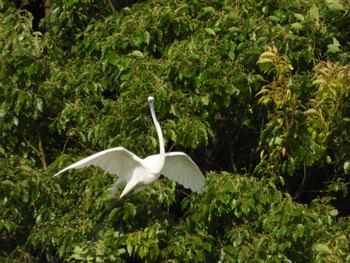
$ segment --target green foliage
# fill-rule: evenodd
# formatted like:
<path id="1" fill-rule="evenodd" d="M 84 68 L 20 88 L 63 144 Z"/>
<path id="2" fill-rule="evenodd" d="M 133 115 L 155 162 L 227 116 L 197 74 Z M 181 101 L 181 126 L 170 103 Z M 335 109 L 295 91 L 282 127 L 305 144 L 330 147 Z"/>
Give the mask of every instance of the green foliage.
<path id="1" fill-rule="evenodd" d="M 263 87 L 257 95 L 261 96 L 259 102 L 265 105 L 271 105 L 267 123 L 261 134 L 261 141 L 262 149 L 260 153 L 262 161 L 257 168 L 257 172 L 268 172 L 277 178 L 282 175 L 292 176 L 299 170 L 304 171 L 304 177 L 307 177 L 306 168 L 326 165 L 332 163 L 335 170 L 345 172 L 348 156 L 345 149 L 349 147 L 347 142 L 348 135 L 346 131 L 348 124 L 348 107 L 346 103 L 348 96 L 350 84 L 350 69 L 348 65 L 333 64 L 329 61 L 318 63 L 313 70 L 312 83 L 300 83 L 296 76 L 290 74 L 293 69 L 286 56 L 279 54 L 277 48 L 272 48 L 261 54 L 258 63 L 266 74 L 273 75 L 273 81 Z M 305 96 L 305 90 L 311 95 Z"/>
<path id="2" fill-rule="evenodd" d="M 9 261 L 116 262 L 140 261 L 145 262 L 206 262 L 248 261 L 271 262 L 349 262 L 349 223 L 344 211 L 332 207 L 329 203 L 347 197 L 349 182 L 346 176 L 350 170 L 349 117 L 349 12 L 350 4 L 346 1 L 331 0 L 265 1 L 145 1 L 117 10 L 113 15 L 107 1 L 52 1 L 52 14 L 41 21 L 43 32 L 32 32 L 32 13 L 12 8 L 12 1 L 0 1 L 0 162 L 2 169 L 0 173 L 1 210 L 0 227 L 1 256 Z M 97 169 L 71 172 L 53 180 L 52 174 L 82 157 L 102 149 L 121 145 L 143 157 L 157 151 L 158 146 L 146 99 L 151 93 L 156 97 L 156 111 L 164 133 L 167 149 L 183 149 L 192 155 L 203 170 L 207 169 L 254 172 L 260 179 L 226 173 L 208 173 L 207 188 L 202 194 L 191 194 L 168 180 L 161 180 L 144 192 L 134 196 L 112 212 L 92 243 L 88 236 L 113 201 L 105 192 L 116 178 Z M 300 204 L 276 188 L 275 182 L 298 197 L 307 188 L 313 192 L 323 189 L 323 194 L 307 205 Z"/>
<path id="3" fill-rule="evenodd" d="M 216 254 L 221 261 L 225 262 L 233 260 L 239 262 L 259 261 L 264 262 L 293 262 L 297 261 L 310 262 L 322 262 L 324 254 L 319 248 L 319 244 L 324 244 L 329 249 L 326 257 L 329 262 L 347 260 L 349 248 L 346 233 L 341 234 L 348 222 L 336 219 L 337 211 L 325 202 L 317 201 L 309 207 L 293 202 L 290 196 L 281 194 L 276 188 L 272 180 L 260 180 L 250 177 L 234 177 L 230 174 L 222 174 L 218 175 L 208 174 L 207 191 L 201 198 L 201 203 L 207 203 L 204 207 L 198 202 L 193 201 L 188 203 L 193 210 L 186 221 L 190 224 L 190 229 L 197 229 L 212 237 L 219 244 L 215 247 L 221 250 L 211 251 L 211 254 Z M 333 228 L 332 224 L 339 224 L 340 232 Z M 316 250 L 310 250 L 313 246 Z"/>
<path id="4" fill-rule="evenodd" d="M 285 8 L 280 8 L 271 19 L 275 23 L 283 24 L 290 22 L 292 31 L 286 31 L 286 27 L 281 28 L 277 38 L 285 38 L 284 42 L 275 41 L 273 47 L 267 47 L 257 61 L 260 70 L 266 75 L 266 83 L 257 94 L 259 98 L 259 103 L 268 109 L 267 120 L 260 134 L 260 145 L 259 149 L 261 160 L 255 171 L 260 174 L 270 174 L 283 184 L 286 180 L 288 190 L 294 192 L 297 197 L 303 192 L 306 183 L 312 179 L 310 174 L 319 174 L 322 167 L 327 167 L 327 172 L 322 181 L 332 180 L 336 177 L 346 174 L 349 146 L 347 132 L 349 69 L 346 58 L 348 46 L 342 47 L 344 34 L 349 34 L 337 27 L 345 22 L 344 5 L 336 1 L 327 1 L 325 5 L 321 3 L 310 3 L 301 9 L 291 3 L 286 6 L 294 13 L 281 12 Z M 327 57 L 327 62 L 317 60 Z M 299 178 L 290 179 L 291 175 Z"/>
<path id="5" fill-rule="evenodd" d="M 319 3 L 307 1 L 290 2 L 284 1 L 277 5 L 269 0 L 249 5 L 232 1 L 207 3 L 187 2 L 180 5 L 172 2 L 145 3 L 122 9 L 114 14 L 107 16 L 106 5 L 81 1 L 54 1 L 52 15 L 43 22 L 49 30 L 46 34 L 32 33 L 30 27 L 31 15 L 21 12 L 7 12 L 2 20 L 3 36 L 2 41 L 4 66 L 1 75 L 3 90 L 2 119 L 13 126 L 6 125 L 4 137 L 9 138 L 5 144 L 10 149 L 21 149 L 21 155 L 40 161 L 43 167 L 56 158 L 58 148 L 62 151 L 76 146 L 86 148 L 125 144 L 143 152 L 147 151 L 136 141 L 140 131 L 148 122 L 140 120 L 141 111 L 134 111 L 132 105 L 144 105 L 145 94 L 155 93 L 160 102 L 158 106 L 169 148 L 175 145 L 195 149 L 210 144 L 214 151 L 207 153 L 213 165 L 229 169 L 248 169 L 252 171 L 254 155 L 260 128 L 257 124 L 264 120 L 265 109 L 256 103 L 255 95 L 263 84 L 264 77 L 257 73 L 256 61 L 268 44 L 274 43 L 277 49 L 287 56 L 294 68 L 293 77 L 299 89 L 312 83 L 312 75 L 304 70 L 312 70 L 315 60 L 327 56 L 344 61 L 347 49 L 345 37 L 348 33 L 344 24 L 347 17 L 345 4 L 336 2 Z M 228 149 L 222 156 L 214 152 L 222 152 L 223 147 Z M 6 82 L 7 76 L 13 76 L 10 83 Z M 125 133 L 130 140 L 125 142 Z M 35 125 L 37 129 L 27 129 Z M 305 90 L 301 96 L 308 95 Z M 22 111 L 28 111 L 24 117 Z"/>
<path id="6" fill-rule="evenodd" d="M 8 256 L 9 252 L 13 251 L 14 258 L 25 260 L 29 254 L 21 249 L 27 241 L 27 239 L 33 229 L 41 224 L 50 220 L 52 213 L 50 210 L 54 199 L 54 195 L 62 191 L 60 187 L 57 183 L 52 183 L 51 179 L 43 177 L 39 172 L 32 169 L 31 164 L 27 161 L 18 157 L 5 154 L 1 147 L 0 163 L 1 161 L 1 179 L 0 188 L 2 195 L 1 201 L 0 236 L 2 247 L 0 257 Z"/>
<path id="7" fill-rule="evenodd" d="M 206 190 L 201 194 L 190 194 L 182 200 L 181 207 L 177 207 L 175 200 L 178 196 L 173 183 L 167 180 L 162 180 L 140 195 L 131 198 L 123 205 L 114 209 L 96 236 L 97 240 L 93 242 L 87 237 L 111 202 L 95 190 L 102 189 L 106 182 L 106 178 L 93 176 L 88 172 L 83 176 L 69 175 L 69 185 L 78 185 L 73 189 L 63 183 L 66 179 L 61 180 L 60 185 L 56 182 L 50 185 L 45 182 L 50 176 L 41 175 L 28 180 L 14 181 L 13 176 L 7 176 L 1 186 L 6 198 L 1 201 L 5 211 L 1 224 L 2 241 L 8 245 L 3 248 L 2 256 L 20 259 L 32 260 L 45 258 L 49 261 L 80 262 L 126 262 L 132 259 L 147 262 L 172 261 L 177 262 L 230 261 L 245 262 L 254 260 L 274 262 L 285 261 L 322 262 L 326 260 L 330 262 L 347 262 L 349 251 L 349 220 L 337 218 L 338 211 L 328 204 L 327 200 L 319 199 L 309 206 L 296 203 L 289 196 L 280 192 L 271 180 L 260 180 L 254 177 L 233 175 L 228 173 L 216 174 L 208 174 Z M 4 158 L 9 162 L 8 169 L 19 164 L 10 158 Z M 27 176 L 35 171 L 24 167 L 20 171 Z M 158 191 L 165 191 L 167 198 L 161 197 Z M 18 243 L 18 236 L 23 237 L 22 244 Z M 26 189 L 30 196 L 22 197 Z M 123 233 L 119 230 L 122 221 Z M 27 219 L 20 216 L 26 215 Z"/>

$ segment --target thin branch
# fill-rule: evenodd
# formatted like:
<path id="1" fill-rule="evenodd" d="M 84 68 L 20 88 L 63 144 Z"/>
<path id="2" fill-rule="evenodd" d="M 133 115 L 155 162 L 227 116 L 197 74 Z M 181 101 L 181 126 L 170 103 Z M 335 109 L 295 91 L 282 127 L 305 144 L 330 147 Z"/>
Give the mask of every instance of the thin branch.
<path id="1" fill-rule="evenodd" d="M 305 186 L 307 178 L 307 176 L 306 165 L 304 161 L 304 171 L 303 178 L 301 184 L 297 190 L 295 195 L 294 199 L 298 199 L 300 196 L 304 191 Z"/>
<path id="2" fill-rule="evenodd" d="M 21 134 L 26 144 L 38 155 L 40 155 L 40 151 L 34 146 L 28 141 L 30 140 L 27 140 L 25 136 L 22 134 Z"/>
<path id="3" fill-rule="evenodd" d="M 47 169 L 46 157 L 44 149 L 43 149 L 41 136 L 39 130 L 38 132 L 38 148 L 37 148 L 33 145 L 30 142 L 24 135 L 25 134 L 21 134 L 23 139 L 28 146 L 38 155 L 41 161 L 42 165 L 45 170 Z"/>
<path id="4" fill-rule="evenodd" d="M 116 10 L 112 2 L 112 0 L 108 0 L 108 3 L 112 11 L 113 14 L 114 12 L 115 14 Z"/>
<path id="5" fill-rule="evenodd" d="M 47 170 L 46 155 L 42 145 L 42 141 L 40 132 L 38 129 L 38 145 L 40 157 L 44 170 Z"/>
<path id="6" fill-rule="evenodd" d="M 47 0 L 46 2 L 45 0 L 45 17 L 46 17 L 50 16 L 52 12 L 51 9 L 51 1 Z"/>
<path id="7" fill-rule="evenodd" d="M 68 137 L 66 139 L 62 150 L 61 153 L 62 155 L 64 153 L 67 147 L 68 142 L 70 138 L 70 136 L 66 136 Z"/>

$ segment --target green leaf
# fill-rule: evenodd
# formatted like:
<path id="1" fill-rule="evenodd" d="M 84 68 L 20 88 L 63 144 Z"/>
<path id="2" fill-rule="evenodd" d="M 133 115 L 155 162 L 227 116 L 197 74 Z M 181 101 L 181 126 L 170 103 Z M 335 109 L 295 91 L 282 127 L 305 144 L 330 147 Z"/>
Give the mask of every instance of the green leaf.
<path id="1" fill-rule="evenodd" d="M 86 252 L 84 251 L 83 250 L 81 247 L 78 246 L 75 246 L 74 251 L 74 253 L 80 254 L 84 254 Z"/>
<path id="2" fill-rule="evenodd" d="M 170 130 L 169 132 L 169 136 L 171 140 L 171 141 L 176 142 L 177 136 L 175 131 L 174 130 Z"/>
<path id="3" fill-rule="evenodd" d="M 281 145 L 283 142 L 283 138 L 278 136 L 278 137 L 273 138 L 276 139 L 274 141 L 275 145 Z"/>
<path id="4" fill-rule="evenodd" d="M 316 250 L 318 253 L 325 254 L 330 254 L 331 252 L 328 246 L 328 245 L 320 243 L 317 244 L 316 243 L 313 247 L 315 251 Z"/>
<path id="5" fill-rule="evenodd" d="M 118 59 L 117 54 L 113 51 L 108 51 L 106 55 L 106 57 L 109 63 L 113 65 L 117 65 L 117 61 Z"/>
<path id="6" fill-rule="evenodd" d="M 312 108 L 307 110 L 303 113 L 308 114 L 318 114 L 318 112 L 314 109 Z"/>
<path id="7" fill-rule="evenodd" d="M 228 55 L 229 58 L 233 61 L 235 58 L 235 53 L 233 51 L 229 51 L 227 55 Z"/>
<path id="8" fill-rule="evenodd" d="M 204 103 L 202 104 L 206 106 L 209 105 L 210 100 L 208 95 L 204 96 L 202 96 L 201 98 L 201 102 Z"/>
<path id="9" fill-rule="evenodd" d="M 203 10 L 204 13 L 208 13 L 213 14 L 215 13 L 215 9 L 211 6 L 207 6 L 209 7 L 204 7 Z"/>
<path id="10" fill-rule="evenodd" d="M 277 17 L 272 15 L 266 18 L 269 20 L 275 22 L 276 22 L 280 19 Z"/>
<path id="11" fill-rule="evenodd" d="M 315 5 L 314 5 L 310 8 L 309 12 L 310 18 L 315 20 L 319 20 L 319 10 L 317 6 Z"/>
<path id="12" fill-rule="evenodd" d="M 285 186 L 285 181 L 283 177 L 281 176 L 279 176 L 279 180 L 282 186 Z"/>
<path id="13" fill-rule="evenodd" d="M 132 51 L 129 55 L 136 58 L 144 58 L 144 54 L 140 51 L 139 50 L 136 50 Z"/>
<path id="14" fill-rule="evenodd" d="M 335 38 L 333 36 L 333 44 L 331 44 L 327 45 L 328 49 L 329 52 L 334 53 L 338 53 L 340 51 L 339 46 L 340 48 L 340 44 L 339 41 Z"/>
<path id="15" fill-rule="evenodd" d="M 272 63 L 273 63 L 273 60 L 269 58 L 263 58 L 259 59 L 257 63 L 259 64 Z"/>
<path id="16" fill-rule="evenodd" d="M 317 79 L 313 81 L 312 84 L 313 85 L 328 84 L 324 79 Z"/>
<path id="17" fill-rule="evenodd" d="M 337 39 L 333 37 L 333 44 L 339 46 L 340 46 L 340 44 L 338 40 Z"/>
<path id="18" fill-rule="evenodd" d="M 303 28 L 302 24 L 298 23 L 300 22 L 296 22 L 291 24 L 291 28 L 298 31 L 298 30 L 302 30 Z"/>
<path id="19" fill-rule="evenodd" d="M 294 13 L 294 16 L 298 21 L 303 22 L 305 21 L 305 17 L 301 14 L 297 13 Z"/>
<path id="20" fill-rule="evenodd" d="M 343 5 L 339 3 L 334 1 L 335 2 L 330 3 L 328 6 L 328 8 L 332 11 L 340 11 L 344 10 L 344 6 Z"/>
<path id="21" fill-rule="evenodd" d="M 4 148 L 0 146 L 0 154 L 4 155 L 5 153 L 5 152 Z"/>
<path id="22" fill-rule="evenodd" d="M 328 52 L 334 53 L 338 53 L 340 50 L 338 45 L 334 44 L 329 44 L 328 46 L 327 44 Z"/>
<path id="23" fill-rule="evenodd" d="M 127 251 L 129 256 L 132 256 L 134 249 L 133 245 L 130 243 L 132 242 L 128 242 L 127 245 Z"/>
<path id="24" fill-rule="evenodd" d="M 216 35 L 215 31 L 211 28 L 205 28 L 205 30 L 207 33 L 208 34 L 214 36 Z"/>
<path id="25" fill-rule="evenodd" d="M 332 209 L 329 214 L 329 215 L 334 217 L 338 215 L 339 213 L 337 209 Z"/>
<path id="26" fill-rule="evenodd" d="M 343 167 L 345 173 L 348 173 L 350 170 L 350 161 L 348 160 L 344 162 Z"/>
<path id="27" fill-rule="evenodd" d="M 36 99 L 36 108 L 38 111 L 43 112 L 43 106 L 44 102 L 43 102 L 42 98 L 38 97 Z"/>

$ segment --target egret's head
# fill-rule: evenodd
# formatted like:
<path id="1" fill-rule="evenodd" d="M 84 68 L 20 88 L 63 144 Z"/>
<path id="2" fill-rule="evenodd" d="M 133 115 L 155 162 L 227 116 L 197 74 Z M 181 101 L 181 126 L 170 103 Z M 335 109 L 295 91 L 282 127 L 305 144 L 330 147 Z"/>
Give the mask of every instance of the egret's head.
<path id="1" fill-rule="evenodd" d="M 148 98 L 148 102 L 151 103 L 155 102 L 154 101 L 154 97 L 153 96 L 149 96 Z"/>

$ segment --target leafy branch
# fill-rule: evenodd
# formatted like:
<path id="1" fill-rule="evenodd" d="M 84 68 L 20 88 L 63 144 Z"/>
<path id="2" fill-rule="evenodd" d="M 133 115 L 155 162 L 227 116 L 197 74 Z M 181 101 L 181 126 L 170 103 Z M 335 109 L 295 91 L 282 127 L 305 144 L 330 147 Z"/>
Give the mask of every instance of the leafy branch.
<path id="1" fill-rule="evenodd" d="M 23 133 L 22 132 L 22 137 L 26 144 L 34 151 L 37 156 L 39 156 L 42 166 L 44 170 L 47 170 L 46 154 L 45 153 L 43 146 L 41 133 L 40 132 L 38 128 L 37 130 L 37 134 L 38 146 L 36 147 L 29 141 Z"/>

